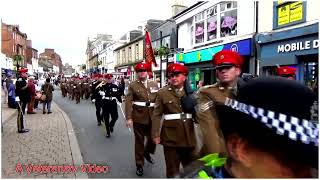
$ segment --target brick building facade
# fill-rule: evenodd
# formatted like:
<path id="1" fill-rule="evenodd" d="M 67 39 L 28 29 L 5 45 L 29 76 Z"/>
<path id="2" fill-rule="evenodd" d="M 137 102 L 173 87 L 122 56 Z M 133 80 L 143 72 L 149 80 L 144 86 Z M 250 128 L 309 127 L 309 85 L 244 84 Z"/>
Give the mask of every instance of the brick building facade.
<path id="1" fill-rule="evenodd" d="M 23 61 L 20 65 L 26 66 L 27 62 L 26 60 L 27 58 L 27 34 L 20 31 L 19 29 L 19 25 L 12 25 L 6 24 L 2 22 L 1 25 L 1 34 L 2 38 L 1 47 L 1 52 L 7 56 L 13 59 L 15 55 L 22 55 L 24 60 Z"/>

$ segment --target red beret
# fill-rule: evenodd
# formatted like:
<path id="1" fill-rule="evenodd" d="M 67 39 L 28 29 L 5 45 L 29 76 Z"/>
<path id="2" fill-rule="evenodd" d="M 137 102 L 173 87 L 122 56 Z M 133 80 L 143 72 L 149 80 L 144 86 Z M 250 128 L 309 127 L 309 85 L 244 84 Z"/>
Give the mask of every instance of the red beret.
<path id="1" fill-rule="evenodd" d="M 281 66 L 283 67 L 279 67 L 277 70 L 277 74 L 281 76 L 282 75 L 295 75 L 296 70 L 297 69 L 292 67 L 286 66 Z"/>
<path id="2" fill-rule="evenodd" d="M 21 68 L 23 69 L 19 69 L 18 72 L 21 73 L 27 73 L 28 71 L 28 69 L 26 68 Z"/>
<path id="3" fill-rule="evenodd" d="M 170 64 L 167 69 L 167 73 L 170 74 L 168 73 L 173 73 L 177 72 L 175 73 L 179 72 L 182 73 L 187 76 L 189 72 L 188 68 L 185 66 L 181 64 L 175 63 L 174 64 Z"/>
<path id="4" fill-rule="evenodd" d="M 241 67 L 243 63 L 243 59 L 239 53 L 229 50 L 223 50 L 217 53 L 213 56 L 213 64 L 214 64 L 216 68 L 228 65 L 233 65 L 237 67 Z"/>
<path id="5" fill-rule="evenodd" d="M 152 64 L 148 63 L 140 62 L 142 63 L 138 63 L 135 67 L 135 71 L 143 70 L 150 71 L 151 71 L 151 65 Z"/>
<path id="6" fill-rule="evenodd" d="M 113 75 L 109 73 L 108 74 L 104 74 L 104 78 L 105 78 L 109 79 L 113 77 Z"/>

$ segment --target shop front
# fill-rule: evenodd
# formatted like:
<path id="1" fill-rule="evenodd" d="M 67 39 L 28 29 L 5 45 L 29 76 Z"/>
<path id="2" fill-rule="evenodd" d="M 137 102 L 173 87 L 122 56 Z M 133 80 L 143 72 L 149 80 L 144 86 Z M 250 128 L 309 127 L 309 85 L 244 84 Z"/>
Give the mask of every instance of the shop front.
<path id="1" fill-rule="evenodd" d="M 194 90 L 198 88 L 197 86 L 200 81 L 202 81 L 204 85 L 215 84 L 216 80 L 215 70 L 213 69 L 212 58 L 216 53 L 222 50 L 231 50 L 236 51 L 240 53 L 244 59 L 244 64 L 242 68 L 242 72 L 249 73 L 254 73 L 255 69 L 255 65 L 254 60 L 252 57 L 252 44 L 253 38 L 248 38 L 250 39 L 245 39 L 229 43 L 219 45 L 215 45 L 208 47 L 184 53 L 176 54 L 176 58 L 177 62 L 184 63 L 189 69 L 189 76 L 188 78 L 192 88 Z"/>
<path id="2" fill-rule="evenodd" d="M 317 79 L 318 75 L 318 54 L 319 44 L 318 27 L 318 23 L 306 26 L 283 31 L 279 32 L 272 32 L 268 34 L 259 34 L 256 39 L 259 49 L 258 55 L 259 63 L 260 75 L 276 75 L 276 68 L 279 66 L 289 66 L 293 67 L 297 69 L 296 74 L 296 80 L 309 86 L 313 85 Z"/>

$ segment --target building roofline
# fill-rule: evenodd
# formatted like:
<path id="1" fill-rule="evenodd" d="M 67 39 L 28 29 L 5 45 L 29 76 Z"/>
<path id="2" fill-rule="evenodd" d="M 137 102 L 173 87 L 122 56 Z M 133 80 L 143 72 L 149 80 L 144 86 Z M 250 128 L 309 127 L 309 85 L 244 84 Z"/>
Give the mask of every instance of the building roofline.
<path id="1" fill-rule="evenodd" d="M 196 3 L 184 10 L 174 16 L 173 16 L 169 19 L 174 19 L 181 15 L 182 15 L 188 11 L 206 2 L 207 1 L 199 1 Z"/>
<path id="2" fill-rule="evenodd" d="M 116 51 L 123 48 L 124 47 L 125 47 L 134 43 L 144 38 L 145 36 L 146 35 L 142 35 L 140 36 L 125 44 L 113 50 Z"/>

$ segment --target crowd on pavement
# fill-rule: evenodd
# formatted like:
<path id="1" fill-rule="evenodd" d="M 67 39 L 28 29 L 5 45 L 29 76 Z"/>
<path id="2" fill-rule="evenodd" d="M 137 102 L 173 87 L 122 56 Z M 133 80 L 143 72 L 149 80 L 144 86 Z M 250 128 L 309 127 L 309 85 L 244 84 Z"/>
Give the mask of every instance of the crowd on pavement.
<path id="1" fill-rule="evenodd" d="M 25 129 L 24 126 L 23 115 L 28 114 L 36 114 L 35 109 L 39 108 L 39 104 L 42 103 L 42 108 L 43 114 L 48 113 L 48 114 L 52 113 L 51 111 L 52 91 L 54 91 L 53 85 L 50 82 L 50 78 L 46 78 L 46 82 L 39 80 L 35 80 L 35 76 L 28 76 L 27 73 L 28 69 L 22 68 L 18 70 L 18 77 L 14 82 L 12 78 L 13 76 L 12 72 L 6 73 L 6 77 L 2 79 L 2 90 L 4 91 L 5 97 L 4 103 L 8 105 L 9 108 L 18 109 L 20 110 L 18 116 L 18 132 L 23 133 L 28 132 L 28 129 Z M 45 110 L 47 106 L 47 111 Z"/>

